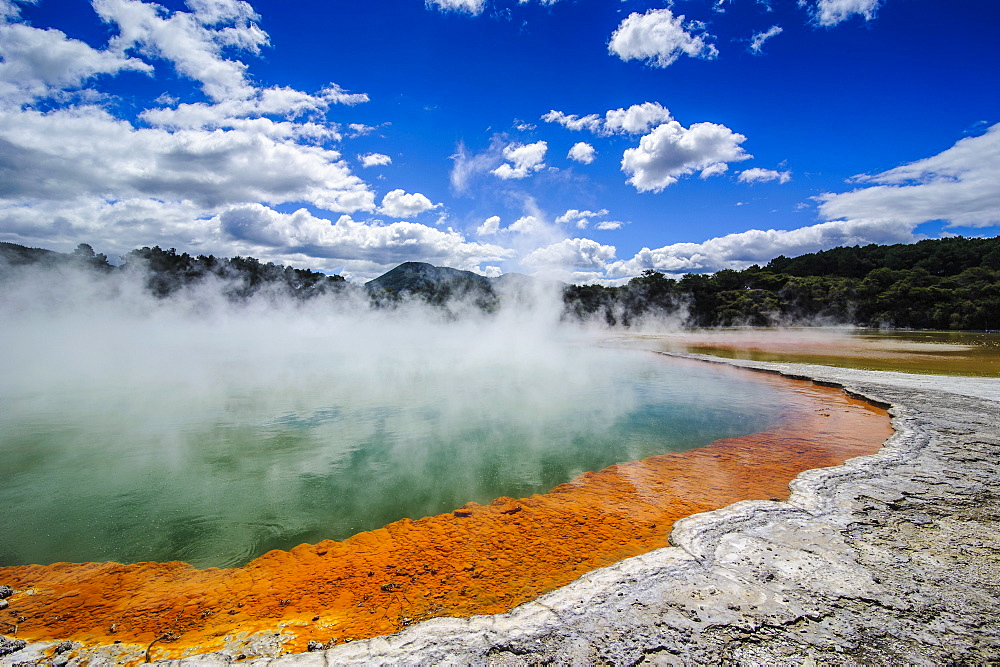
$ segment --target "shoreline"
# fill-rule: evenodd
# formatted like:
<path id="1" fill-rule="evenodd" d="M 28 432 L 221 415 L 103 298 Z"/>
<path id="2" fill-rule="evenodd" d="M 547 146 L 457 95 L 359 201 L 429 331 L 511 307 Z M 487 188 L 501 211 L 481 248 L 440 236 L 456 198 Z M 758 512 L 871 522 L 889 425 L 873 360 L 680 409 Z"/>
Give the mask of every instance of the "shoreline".
<path id="1" fill-rule="evenodd" d="M 659 353 L 772 373 L 839 387 L 870 402 L 890 406 L 896 432 L 877 453 L 848 460 L 843 466 L 808 470 L 793 479 L 788 501 L 744 501 L 677 521 L 666 547 L 592 571 L 567 585 L 501 615 L 437 619 L 416 624 L 397 634 L 343 644 L 329 650 L 239 661 L 246 664 L 438 663 L 635 662 L 798 662 L 810 659 L 839 662 L 895 662 L 934 663 L 949 659 L 984 660 L 1000 654 L 1000 628 L 993 610 L 1000 605 L 999 544 L 1000 484 L 989 463 L 1000 455 L 1000 379 L 955 378 L 734 360 L 680 353 Z M 157 664 L 226 664 L 234 658 L 222 653 L 210 653 Z M 2 665 L 37 658 L 30 647 L 0 659 Z M 93 656 L 88 664 L 114 664 Z"/>
<path id="2" fill-rule="evenodd" d="M 308 653 L 242 661 L 254 665 L 373 663 L 465 663 L 469 664 L 695 662 L 772 663 L 818 660 L 843 664 L 931 663 L 992 660 L 1000 654 L 1000 538 L 1000 472 L 1000 379 L 929 376 L 806 365 L 726 360 L 703 355 L 665 354 L 829 383 L 873 402 L 889 405 L 896 432 L 878 453 L 851 459 L 841 466 L 805 471 L 793 480 L 788 501 L 745 501 L 676 522 L 667 547 L 590 572 L 572 583 L 498 616 L 432 619 L 395 634 Z M 159 665 L 227 664 L 228 655 L 205 654 Z"/>

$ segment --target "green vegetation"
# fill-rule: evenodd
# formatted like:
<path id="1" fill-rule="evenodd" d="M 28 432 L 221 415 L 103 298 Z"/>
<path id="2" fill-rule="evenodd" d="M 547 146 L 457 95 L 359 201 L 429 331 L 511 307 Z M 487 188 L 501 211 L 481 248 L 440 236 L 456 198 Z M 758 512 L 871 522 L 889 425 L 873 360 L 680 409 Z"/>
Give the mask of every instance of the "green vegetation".
<path id="1" fill-rule="evenodd" d="M 687 326 L 760 326 L 820 323 L 878 327 L 951 330 L 991 330 L 1000 328 L 1000 237 L 982 239 L 956 237 L 908 244 L 842 247 L 792 258 L 779 256 L 763 267 L 755 265 L 741 271 L 723 270 L 713 274 L 686 274 L 678 280 L 649 269 L 623 286 L 563 285 L 563 318 L 569 321 L 594 321 L 625 328 L 665 317 Z M 493 313 L 512 286 L 519 292 L 530 293 L 531 277 L 514 275 L 492 280 L 470 272 L 408 261 L 362 287 L 350 286 L 343 277 L 265 263 L 251 257 L 219 258 L 146 247 L 128 252 L 121 267 L 113 267 L 86 243 L 67 254 L 0 242 L 0 278 L 30 264 L 52 271 L 61 267 L 83 267 L 102 274 L 137 274 L 153 294 L 161 298 L 214 280 L 229 299 L 242 300 L 264 290 L 304 300 L 325 294 L 366 296 L 373 308 L 392 308 L 413 298 L 449 312 L 457 302 Z"/>
<path id="2" fill-rule="evenodd" d="M 852 324 L 856 326 L 953 330 L 987 330 L 1000 328 L 1000 237 L 984 239 L 958 237 L 907 244 L 842 247 L 792 258 L 780 256 L 762 267 L 756 265 L 742 271 L 724 270 L 711 275 L 687 274 L 677 281 L 650 270 L 621 287 L 573 286 L 565 288 L 566 317 L 583 320 L 596 319 L 612 325 L 630 326 L 652 318 L 671 317 L 689 326 L 756 326 L 811 323 Z"/>

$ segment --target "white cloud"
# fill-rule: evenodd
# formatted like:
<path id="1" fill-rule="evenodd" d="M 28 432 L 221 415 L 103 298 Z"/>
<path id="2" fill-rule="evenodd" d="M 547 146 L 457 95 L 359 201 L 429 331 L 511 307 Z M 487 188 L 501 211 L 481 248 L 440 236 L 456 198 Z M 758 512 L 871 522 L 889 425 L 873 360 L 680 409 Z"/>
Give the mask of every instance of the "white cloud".
<path id="1" fill-rule="evenodd" d="M 625 222 L 621 221 L 613 221 L 609 220 L 607 221 L 601 221 L 595 225 L 596 229 L 601 230 L 615 230 L 620 228 L 626 224 Z"/>
<path id="2" fill-rule="evenodd" d="M 982 136 L 962 138 L 952 147 L 936 155 L 871 176 L 856 177 L 855 181 L 874 185 L 839 194 L 827 193 L 819 196 L 821 215 L 827 219 L 844 219 L 850 221 L 870 221 L 914 226 L 927 221 L 942 220 L 953 226 L 981 227 L 1000 224 L 1000 140 L 1000 124 L 995 124 Z"/>
<path id="3" fill-rule="evenodd" d="M 779 171 L 761 168 L 751 168 L 741 171 L 737 179 L 740 182 L 751 183 L 766 182 L 776 180 L 783 184 L 791 181 L 791 171 Z"/>
<path id="4" fill-rule="evenodd" d="M 573 131 L 587 130 L 597 135 L 606 136 L 618 133 L 640 134 L 647 132 L 650 128 L 673 119 L 670 112 L 657 102 L 647 102 L 624 108 L 606 111 L 603 120 L 599 114 L 589 114 L 585 116 L 570 115 L 553 109 L 541 117 L 544 121 L 559 124 Z"/>
<path id="5" fill-rule="evenodd" d="M 563 214 L 556 218 L 555 222 L 558 224 L 574 223 L 578 228 L 583 229 L 587 227 L 591 219 L 604 216 L 608 214 L 608 209 L 603 209 L 597 211 L 570 209 Z"/>
<path id="6" fill-rule="evenodd" d="M 138 117 L 153 126 L 172 130 L 230 128 L 258 132 L 274 138 L 295 138 L 309 140 L 340 140 L 341 136 L 336 127 L 322 120 L 332 104 L 353 105 L 369 101 L 365 93 L 348 93 L 335 84 L 331 84 L 314 96 L 288 87 L 274 87 L 257 90 L 247 98 L 223 100 L 217 103 L 188 103 L 170 107 L 145 110 Z M 285 121 L 275 121 L 265 116 L 281 116 Z"/>
<path id="7" fill-rule="evenodd" d="M 167 15 L 159 5 L 133 0 L 93 0 L 93 7 L 104 21 L 117 27 L 120 33 L 111 40 L 110 49 L 123 53 L 135 48 L 149 58 L 162 58 L 171 61 L 179 73 L 200 83 L 205 94 L 216 101 L 233 98 L 240 99 L 253 95 L 253 89 L 245 77 L 246 65 L 240 61 L 224 59 L 221 54 L 224 47 L 233 47 L 255 53 L 268 42 L 268 35 L 253 22 L 257 17 L 248 4 L 241 2 L 194 2 L 194 13 L 177 11 Z M 218 20 L 224 20 L 231 25 L 217 26 Z"/>
<path id="8" fill-rule="evenodd" d="M 0 20 L 10 20 L 18 18 L 20 15 L 20 7 L 16 4 L 17 0 L 0 0 Z"/>
<path id="9" fill-rule="evenodd" d="M 568 115 L 560 111 L 555 110 L 551 110 L 541 117 L 543 121 L 557 123 L 571 130 L 578 131 L 585 129 L 595 133 L 599 132 L 603 126 L 601 118 L 596 114 L 591 114 L 582 117 L 574 115 Z"/>
<path id="10" fill-rule="evenodd" d="M 716 47 L 706 41 L 707 35 L 703 33 L 697 36 L 688 31 L 701 29 L 701 25 L 683 25 L 684 16 L 675 16 L 670 9 L 651 9 L 644 14 L 632 13 L 622 22 L 612 35 L 609 45 L 609 51 L 625 61 L 636 59 L 645 61 L 652 66 L 666 67 L 672 64 L 683 54 L 693 57 L 711 59 L 717 57 L 718 51 Z"/>
<path id="11" fill-rule="evenodd" d="M 573 238 L 564 240 L 533 251 L 522 259 L 522 264 L 535 270 L 567 268 L 590 270 L 602 270 L 608 260 L 615 256 L 616 250 L 614 246 L 603 245 L 590 239 L 582 238 Z"/>
<path id="12" fill-rule="evenodd" d="M 412 217 L 441 206 L 441 204 L 434 204 L 424 195 L 420 193 L 414 193 L 410 194 L 401 189 L 397 189 L 389 192 L 384 196 L 379 212 L 394 218 L 403 218 Z"/>
<path id="13" fill-rule="evenodd" d="M 715 176 L 721 175 L 728 172 L 729 166 L 724 162 L 716 162 L 718 163 L 711 164 L 700 171 L 698 178 L 705 179 Z"/>
<path id="14" fill-rule="evenodd" d="M 476 234 L 480 236 L 484 236 L 496 234 L 499 230 L 501 219 L 499 216 L 491 216 L 484 221 L 476 230 Z"/>
<path id="15" fill-rule="evenodd" d="M 779 26 L 775 25 L 764 32 L 753 33 L 753 34 L 749 48 L 750 52 L 756 55 L 760 55 L 762 52 L 763 46 L 766 41 L 780 34 L 784 30 Z"/>
<path id="16" fill-rule="evenodd" d="M 484 262 L 496 262 L 511 257 L 512 251 L 501 246 L 467 242 L 462 235 L 452 230 L 444 231 L 418 223 L 398 222 L 387 225 L 357 221 L 344 214 L 335 222 L 315 217 L 303 208 L 291 214 L 284 214 L 263 206 L 254 204 L 229 209 L 218 216 L 219 227 L 230 237 L 268 248 L 277 248 L 284 252 L 303 252 L 312 257 L 371 261 L 383 265 L 393 265 L 410 260 L 423 261 L 467 269 Z"/>
<path id="17" fill-rule="evenodd" d="M 628 181 L 640 191 L 652 191 L 657 192 L 674 183 L 681 177 L 701 170 L 703 177 L 722 173 L 727 163 L 745 160 L 752 157 L 739 146 L 747 138 L 722 125 L 710 123 L 697 123 L 686 129 L 676 121 L 670 121 L 657 127 L 650 133 L 642 137 L 638 147 L 624 150 L 621 169 L 629 175 Z"/>
<path id="18" fill-rule="evenodd" d="M 861 15 L 866 21 L 873 19 L 882 0 L 817 0 L 814 12 L 814 18 L 819 25 L 826 26 L 834 26 L 846 20 L 855 14 Z"/>
<path id="19" fill-rule="evenodd" d="M 485 6 L 485 0 L 426 0 L 427 7 L 436 7 L 440 10 L 445 11 L 453 11 L 467 13 L 474 15 L 481 14 Z"/>
<path id="20" fill-rule="evenodd" d="M 607 111 L 605 115 L 604 133 L 616 133 L 621 132 L 633 134 L 639 134 L 647 132 L 651 128 L 672 120 L 670 112 L 657 102 L 647 102 L 631 106 L 627 109 L 621 108 Z"/>
<path id="21" fill-rule="evenodd" d="M 547 226 L 542 218 L 538 215 L 526 215 L 518 219 L 509 226 L 506 230 L 528 235 L 541 233 L 547 230 Z"/>
<path id="22" fill-rule="evenodd" d="M 70 38 L 62 32 L 54 29 L 39 29 L 18 23 L 0 25 L 0 100 L 9 104 L 21 104 L 52 95 L 66 89 L 75 89 L 91 78 L 100 74 L 115 74 L 123 70 L 130 70 L 151 73 L 154 69 L 146 63 L 118 52 L 97 50 L 81 41 Z"/>
<path id="23" fill-rule="evenodd" d="M 374 209 L 373 194 L 348 168 L 336 151 L 274 139 L 252 132 L 229 130 L 169 132 L 161 129 L 137 128 L 95 107 L 76 107 L 44 113 L 33 111 L 0 111 L 0 171 L 6 172 L 0 198 L 22 203 L 40 200 L 71 201 L 79 197 L 122 198 L 148 197 L 166 201 L 189 200 L 210 209 L 250 201 L 270 203 L 307 202 L 326 210 L 345 212 Z"/>
<path id="24" fill-rule="evenodd" d="M 450 182 L 453 190 L 457 193 L 462 194 L 468 191 L 473 181 L 478 175 L 492 172 L 503 160 L 502 154 L 505 144 L 499 136 L 495 136 L 491 139 L 490 148 L 480 153 L 475 153 L 471 151 L 461 142 L 457 145 L 455 154 L 451 156 L 453 164 L 450 174 Z"/>
<path id="25" fill-rule="evenodd" d="M 655 249 L 644 248 L 631 259 L 612 263 L 607 267 L 607 275 L 611 277 L 635 276 L 647 269 L 654 269 L 667 273 L 712 272 L 727 268 L 742 269 L 755 263 L 764 263 L 779 255 L 795 256 L 838 246 L 875 243 L 884 244 L 913 242 L 912 226 L 904 224 L 884 224 L 862 221 L 856 222 L 834 221 L 792 230 L 752 230 L 710 239 L 702 243 L 678 243 Z"/>
<path id="26" fill-rule="evenodd" d="M 366 168 L 374 166 L 384 166 L 392 163 L 391 157 L 387 155 L 378 153 L 371 153 L 359 156 L 363 167 Z"/>
<path id="27" fill-rule="evenodd" d="M 585 142 L 577 142 L 572 146 L 567 155 L 567 158 L 585 164 L 590 164 L 594 162 L 596 158 L 596 151 L 593 146 Z"/>
<path id="28" fill-rule="evenodd" d="M 244 23 L 259 19 L 250 4 L 241 0 L 186 0 L 185 4 L 194 11 L 196 18 L 205 25 L 210 26 L 231 22 Z"/>
<path id="29" fill-rule="evenodd" d="M 503 158 L 507 161 L 492 171 L 493 174 L 504 180 L 515 179 L 522 179 L 533 173 L 541 170 L 544 166 L 544 157 L 547 150 L 547 143 L 543 141 L 538 141 L 530 144 L 511 143 L 502 150 Z"/>

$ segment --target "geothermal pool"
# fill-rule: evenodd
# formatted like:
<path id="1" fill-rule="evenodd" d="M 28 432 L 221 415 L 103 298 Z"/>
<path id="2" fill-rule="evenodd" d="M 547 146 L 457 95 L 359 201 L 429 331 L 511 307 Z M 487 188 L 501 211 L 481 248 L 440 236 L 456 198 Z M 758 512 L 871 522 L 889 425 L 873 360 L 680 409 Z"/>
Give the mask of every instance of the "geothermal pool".
<path id="1" fill-rule="evenodd" d="M 981 377 L 1000 377 L 1000 332 L 874 330 L 845 327 L 813 327 L 761 329 L 731 328 L 695 330 L 621 339 L 622 343 L 672 351 L 701 353 L 727 358 L 758 361 L 804 363 L 871 370 Z"/>
<path id="2" fill-rule="evenodd" d="M 677 519 L 749 499 L 782 500 L 796 474 L 876 451 L 891 432 L 886 412 L 833 388 L 646 352 L 599 347 L 578 332 L 530 322 L 445 323 L 282 313 L 280 318 L 234 314 L 207 319 L 163 315 L 161 308 L 124 317 L 74 318 L 60 328 L 22 317 L 0 325 L 0 345 L 11 352 L 0 388 L 0 449 L 4 464 L 0 582 L 15 589 L 7 613 L 20 639 L 73 642 L 126 665 L 225 649 L 233 655 L 275 655 L 392 633 L 426 618 L 501 613 L 611 563 L 669 545 L 670 528 Z"/>
<path id="3" fill-rule="evenodd" d="M 509 338 L 510 350 L 451 339 L 434 341 L 383 340 L 384 347 L 323 349 L 323 336 L 296 337 L 297 346 L 260 362 L 248 357 L 245 333 L 207 351 L 187 340 L 163 340 L 150 328 L 153 346 L 179 346 L 184 353 L 167 366 L 122 337 L 116 344 L 134 357 L 106 366 L 102 356 L 117 347 L 114 339 L 91 350 L 91 361 L 81 365 L 67 358 L 41 369 L 41 376 L 12 378 L 0 388 L 0 448 L 5 476 L 0 489 L 0 566 L 93 561 L 139 562 L 183 560 L 197 567 L 242 565 L 271 549 L 289 549 L 301 543 L 344 538 L 406 518 L 414 519 L 449 512 L 471 501 L 485 504 L 500 496 L 520 498 L 547 491 L 588 471 L 772 429 L 802 397 L 772 380 L 722 367 L 674 361 L 644 352 L 603 349 L 576 340 L 518 350 L 518 337 Z"/>

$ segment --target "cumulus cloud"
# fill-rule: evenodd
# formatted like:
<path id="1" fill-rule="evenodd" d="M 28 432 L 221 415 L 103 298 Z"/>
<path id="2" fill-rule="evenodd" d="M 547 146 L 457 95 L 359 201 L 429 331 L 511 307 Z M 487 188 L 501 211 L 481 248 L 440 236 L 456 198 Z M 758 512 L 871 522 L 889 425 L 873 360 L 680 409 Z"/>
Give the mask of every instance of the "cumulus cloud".
<path id="1" fill-rule="evenodd" d="M 392 163 L 391 157 L 387 155 L 378 153 L 371 153 L 359 156 L 362 166 L 366 168 L 374 166 L 381 166 L 388 165 Z"/>
<path id="2" fill-rule="evenodd" d="M 560 124 L 571 130 L 588 130 L 600 136 L 647 133 L 641 138 L 638 147 L 624 150 L 621 167 L 629 176 L 628 181 L 640 191 L 659 191 L 674 183 L 681 177 L 699 171 L 701 179 L 720 175 L 728 170 L 728 163 L 752 158 L 740 145 L 747 138 L 722 125 L 710 123 L 698 123 L 686 128 L 673 118 L 669 110 L 654 101 L 631 106 L 607 111 L 603 117 L 595 113 L 580 117 L 552 109 L 542 117 L 545 121 Z"/>
<path id="3" fill-rule="evenodd" d="M 756 263 L 764 263 L 779 255 L 795 256 L 838 246 L 875 243 L 885 244 L 913 242 L 912 226 L 904 224 L 885 225 L 868 221 L 849 222 L 834 221 L 792 230 L 752 230 L 710 239 L 701 243 L 678 243 L 655 249 L 644 248 L 631 259 L 612 263 L 607 268 L 607 275 L 611 277 L 635 276 L 648 268 L 674 274 L 712 272 L 727 268 L 742 269 Z"/>
<path id="4" fill-rule="evenodd" d="M 365 93 L 349 93 L 336 84 L 331 84 L 316 94 L 310 94 L 287 87 L 273 87 L 257 90 L 250 96 L 240 99 L 229 99 L 214 103 L 188 103 L 162 108 L 146 110 L 139 114 L 140 119 L 153 126 L 171 130 L 218 129 L 238 129 L 265 134 L 274 138 L 292 138 L 310 140 L 338 140 L 342 138 L 336 127 L 321 120 L 333 104 L 353 105 L 369 101 Z M 267 116 L 277 116 L 285 120 L 274 120 Z"/>
<path id="5" fill-rule="evenodd" d="M 791 179 L 791 171 L 779 171 L 761 168 L 752 168 L 741 171 L 737 179 L 739 182 L 752 183 L 765 182 L 777 180 L 781 184 L 788 183 Z"/>
<path id="6" fill-rule="evenodd" d="M 817 0 L 814 10 L 814 19 L 820 25 L 829 27 L 836 25 L 846 20 L 855 14 L 861 15 L 866 21 L 873 19 L 882 0 Z"/>
<path id="7" fill-rule="evenodd" d="M 151 58 L 161 58 L 170 61 L 180 74 L 200 83 L 205 94 L 216 101 L 231 98 L 241 99 L 253 94 L 253 88 L 246 78 L 246 65 L 238 60 L 230 60 L 222 57 L 222 49 L 232 47 L 256 53 L 268 42 L 269 36 L 253 22 L 258 18 L 246 2 L 197 2 L 192 4 L 194 12 L 176 11 L 167 15 L 159 5 L 135 0 L 93 0 L 93 7 L 104 21 L 118 28 L 118 33 L 110 42 L 111 51 L 124 52 L 134 49 Z"/>
<path id="8" fill-rule="evenodd" d="M 602 129 L 603 123 L 600 117 L 596 114 L 590 114 L 582 117 L 575 115 L 571 115 L 555 110 L 551 110 L 541 117 L 545 122 L 555 123 L 559 124 L 568 129 L 576 131 L 587 130 L 597 133 Z"/>
<path id="9" fill-rule="evenodd" d="M 652 66 L 664 68 L 670 66 L 682 55 L 706 59 L 714 59 L 718 54 L 718 49 L 707 41 L 708 34 L 693 34 L 703 26 L 690 23 L 685 25 L 683 15 L 675 16 L 670 9 L 651 9 L 644 14 L 634 13 L 625 18 L 612 35 L 609 44 L 609 52 L 616 55 L 624 61 L 641 60 Z"/>
<path id="10" fill-rule="evenodd" d="M 148 73 L 153 71 L 152 66 L 140 60 L 126 56 L 122 53 L 95 49 L 81 41 L 69 38 L 64 32 L 52 29 L 39 29 L 19 23 L 0 25 L 0 100 L 9 104 L 21 104 L 53 95 L 67 89 L 75 89 L 91 78 L 101 74 L 112 75 L 124 70 L 130 70 Z"/>
<path id="11" fill-rule="evenodd" d="M 501 220 L 500 216 L 491 216 L 484 221 L 476 230 L 476 234 L 480 236 L 486 236 L 495 234 L 499 231 Z"/>
<path id="12" fill-rule="evenodd" d="M 780 34 L 783 30 L 780 26 L 774 25 L 766 31 L 756 33 L 752 36 L 749 51 L 756 55 L 760 55 L 762 52 L 763 46 L 766 41 Z"/>
<path id="13" fill-rule="evenodd" d="M 936 155 L 871 176 L 855 177 L 856 182 L 874 184 L 850 192 L 820 195 L 820 212 L 827 222 L 792 230 L 753 230 L 711 239 L 702 243 L 679 243 L 656 249 L 644 248 L 631 259 L 612 263 L 606 271 L 610 277 L 634 276 L 649 268 L 671 273 L 706 272 L 729 268 L 740 269 L 755 263 L 763 263 L 781 254 L 793 256 L 843 245 L 909 243 L 917 240 L 914 231 L 920 223 L 941 220 L 953 226 L 983 227 L 1000 224 L 1000 190 L 995 186 L 1000 180 L 1000 123 L 980 136 L 961 139 L 952 147 Z"/>
<path id="14" fill-rule="evenodd" d="M 504 180 L 515 179 L 522 179 L 533 173 L 537 172 L 544 168 L 544 157 L 547 150 L 547 143 L 543 141 L 538 141 L 530 144 L 511 143 L 503 149 L 502 156 L 507 161 L 492 171 L 494 175 Z"/>
<path id="15" fill-rule="evenodd" d="M 596 151 L 593 146 L 585 142 L 577 142 L 572 146 L 567 155 L 567 158 L 583 164 L 590 164 L 594 162 L 596 158 Z"/>
<path id="16" fill-rule="evenodd" d="M 595 225 L 596 229 L 601 230 L 615 230 L 620 228 L 626 224 L 625 222 L 621 221 L 608 220 L 599 222 Z"/>
<path id="17" fill-rule="evenodd" d="M 752 157 L 739 145 L 747 138 L 722 125 L 710 123 L 697 123 L 686 129 L 675 120 L 658 126 L 640 139 L 639 147 L 624 150 L 621 169 L 629 175 L 628 182 L 641 191 L 660 191 L 684 176 L 700 171 L 704 177 L 724 172 L 729 162 L 738 162 Z"/>
<path id="18" fill-rule="evenodd" d="M 565 240 L 534 250 L 522 259 L 522 264 L 535 270 L 552 269 L 562 269 L 566 268 L 588 270 L 599 270 L 603 269 L 607 261 L 615 256 L 616 250 L 615 246 L 603 245 L 590 239 L 582 238 L 574 238 Z"/>
<path id="19" fill-rule="evenodd" d="M 424 195 L 420 193 L 407 193 L 401 189 L 396 189 L 389 192 L 384 196 L 379 212 L 394 218 L 403 218 L 412 217 L 441 206 L 441 204 L 434 204 Z"/>
<path id="20" fill-rule="evenodd" d="M 339 152 L 323 145 L 341 138 L 336 124 L 325 120 L 332 105 L 352 105 L 367 101 L 366 94 L 348 92 L 333 83 L 314 95 L 283 86 L 257 88 L 247 76 L 247 65 L 231 57 L 236 52 L 257 53 L 268 41 L 250 4 L 237 0 L 187 0 L 188 11 L 171 11 L 153 3 L 136 0 L 95 0 L 92 7 L 114 32 L 106 48 L 93 47 L 52 29 L 41 29 L 20 23 L 11 3 L 3 3 L 0 47 L 0 234 L 7 240 L 55 246 L 84 238 L 108 250 L 125 250 L 152 242 L 184 248 L 211 248 L 208 252 L 246 251 L 246 241 L 229 236 L 218 224 L 220 212 L 248 205 L 264 207 L 301 202 L 340 214 L 375 210 L 374 193 L 351 171 Z M 112 114 L 98 85 L 100 75 L 111 77 L 127 70 L 154 74 L 153 62 L 169 62 L 180 75 L 198 83 L 209 101 L 182 104 L 167 90 L 155 100 L 156 107 L 137 112 L 136 122 Z"/>
<path id="21" fill-rule="evenodd" d="M 543 218 L 538 215 L 525 215 L 511 223 L 507 229 L 509 231 L 527 235 L 537 234 L 545 231 L 547 227 Z"/>
<path id="22" fill-rule="evenodd" d="M 825 193 L 819 197 L 821 214 L 827 219 L 842 219 L 850 221 L 867 221 L 914 226 L 927 221 L 942 220 L 953 226 L 981 227 L 1000 224 L 1000 141 L 1000 124 L 995 124 L 980 136 L 963 138 L 950 148 L 936 155 L 871 176 L 855 177 L 855 182 L 873 185 L 838 194 Z"/>
<path id="23" fill-rule="evenodd" d="M 605 133 L 618 133 L 641 134 L 646 132 L 651 128 L 672 120 L 672 116 L 668 109 L 655 102 L 646 102 L 641 104 L 633 105 L 626 109 L 622 108 L 607 111 L 605 115 L 604 129 Z"/>
<path id="24" fill-rule="evenodd" d="M 563 214 L 556 218 L 555 223 L 562 224 L 572 223 L 581 229 L 585 229 L 593 218 L 602 217 L 608 215 L 608 209 L 602 209 L 597 211 L 570 209 Z"/>
<path id="25" fill-rule="evenodd" d="M 618 133 L 639 134 L 645 133 L 652 127 L 673 120 L 669 110 L 655 102 L 646 102 L 625 108 L 610 110 L 605 113 L 603 118 L 597 114 L 590 114 L 581 117 L 554 110 L 548 112 L 541 118 L 547 122 L 556 123 L 573 131 L 587 130 L 603 137 Z"/>
<path id="26" fill-rule="evenodd" d="M 386 266 L 408 261 L 424 261 L 462 268 L 471 268 L 483 262 L 496 262 L 510 257 L 513 251 L 496 245 L 467 242 L 462 235 L 452 230 L 442 230 L 413 222 L 398 222 L 387 224 L 358 221 L 345 214 L 334 222 L 314 216 L 303 208 L 288 215 L 257 204 L 230 208 L 218 216 L 218 225 L 231 237 L 265 247 L 306 253 L 310 256 L 340 260 L 364 260 Z"/>
<path id="27" fill-rule="evenodd" d="M 190 200 L 209 208 L 249 201 L 272 203 L 303 201 L 328 210 L 343 212 L 374 209 L 373 195 L 362 181 L 351 174 L 338 152 L 315 146 L 304 146 L 244 131 L 176 132 L 146 128 L 138 129 L 96 107 L 75 107 L 44 113 L 33 111 L 0 111 L 0 169 L 5 175 L 0 197 L 20 202 L 43 199 L 68 201 L 83 196 L 126 198 L 146 196 L 163 200 Z"/>
<path id="28" fill-rule="evenodd" d="M 426 0 L 426 4 L 427 8 L 434 7 L 442 11 L 452 11 L 474 15 L 481 14 L 485 7 L 485 0 Z"/>

